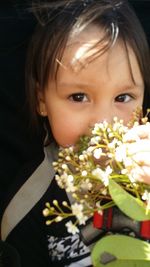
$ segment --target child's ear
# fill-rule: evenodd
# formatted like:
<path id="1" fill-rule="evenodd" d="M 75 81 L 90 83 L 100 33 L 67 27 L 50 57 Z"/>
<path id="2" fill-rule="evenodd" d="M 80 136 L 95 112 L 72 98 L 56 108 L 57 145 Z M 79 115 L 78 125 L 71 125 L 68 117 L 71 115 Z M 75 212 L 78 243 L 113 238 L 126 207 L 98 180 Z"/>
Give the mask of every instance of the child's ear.
<path id="1" fill-rule="evenodd" d="M 37 107 L 37 111 L 39 114 L 40 115 L 44 117 L 47 116 L 47 111 L 45 102 L 44 93 L 42 91 L 38 90 L 37 93 L 37 98 L 38 102 Z"/>

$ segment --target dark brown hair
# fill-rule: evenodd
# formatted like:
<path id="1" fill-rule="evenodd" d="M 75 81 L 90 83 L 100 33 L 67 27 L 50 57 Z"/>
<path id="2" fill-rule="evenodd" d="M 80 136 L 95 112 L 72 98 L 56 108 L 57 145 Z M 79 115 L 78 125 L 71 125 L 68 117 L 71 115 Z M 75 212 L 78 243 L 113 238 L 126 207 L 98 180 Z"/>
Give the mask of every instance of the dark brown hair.
<path id="1" fill-rule="evenodd" d="M 26 77 L 27 96 L 29 103 L 32 119 L 35 124 L 37 123 L 37 107 L 38 103 L 37 96 L 37 83 L 40 90 L 44 90 L 48 82 L 49 78 L 54 79 L 57 77 L 57 71 L 59 66 L 56 61 L 56 59 L 61 62 L 62 55 L 70 34 L 76 33 L 77 34 L 80 32 L 90 24 L 95 24 L 104 29 L 105 33 L 104 39 L 99 41 L 108 40 L 107 44 L 104 49 L 99 51 L 96 55 L 94 55 L 92 60 L 108 50 L 114 42 L 116 37 L 122 40 L 127 48 L 127 44 L 132 48 L 136 56 L 143 78 L 145 86 L 145 93 L 143 107 L 144 111 L 148 108 L 148 104 L 150 104 L 150 57 L 148 44 L 143 30 L 139 21 L 127 0 L 91 0 L 46 1 L 42 0 L 37 2 L 31 7 L 37 19 L 37 26 L 34 34 L 33 35 L 29 49 L 27 64 Z M 119 32 L 117 37 L 117 31 Z"/>

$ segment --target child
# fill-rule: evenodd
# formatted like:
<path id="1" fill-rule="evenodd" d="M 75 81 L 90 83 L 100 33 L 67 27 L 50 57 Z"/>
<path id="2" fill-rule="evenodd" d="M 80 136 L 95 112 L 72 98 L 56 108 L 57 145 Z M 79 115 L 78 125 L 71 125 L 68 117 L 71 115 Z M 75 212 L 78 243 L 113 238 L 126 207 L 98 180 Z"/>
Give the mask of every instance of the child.
<path id="1" fill-rule="evenodd" d="M 39 22 L 31 43 L 28 60 L 27 79 L 28 96 L 33 124 L 37 127 L 37 116 L 38 112 L 43 118 L 43 126 L 47 128 L 50 144 L 44 148 L 45 156 L 41 157 L 37 156 L 30 165 L 25 167 L 9 195 L 6 202 L 2 222 L 2 238 L 15 247 L 20 255 L 22 266 L 42 267 L 55 266 L 91 266 L 90 249 L 84 244 L 80 234 L 71 236 L 66 231 L 65 222 L 55 223 L 48 227 L 42 214 L 46 201 L 51 203 L 56 198 L 60 203 L 64 200 L 68 200 L 66 193 L 58 187 L 54 178 L 54 171 L 52 167 L 52 162 L 57 156 L 57 145 L 65 147 L 76 143 L 80 136 L 87 133 L 90 126 L 105 119 L 111 122 L 114 116 L 121 118 L 127 123 L 131 117 L 132 112 L 139 106 L 143 106 L 143 111 L 147 109 L 150 93 L 150 63 L 148 46 L 145 37 L 138 20 L 126 1 L 108 0 L 71 0 L 69 1 L 50 1 L 46 4 L 43 0 L 40 5 L 35 5 L 34 9 Z"/>

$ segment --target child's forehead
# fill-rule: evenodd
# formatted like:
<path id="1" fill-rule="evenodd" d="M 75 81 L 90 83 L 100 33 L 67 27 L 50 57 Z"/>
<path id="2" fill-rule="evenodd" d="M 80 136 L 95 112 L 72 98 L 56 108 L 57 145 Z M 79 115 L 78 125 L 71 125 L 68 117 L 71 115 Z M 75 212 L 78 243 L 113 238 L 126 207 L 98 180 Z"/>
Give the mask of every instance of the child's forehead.
<path id="1" fill-rule="evenodd" d="M 77 33 L 78 32 L 74 32 L 69 36 L 68 41 L 65 48 L 62 59 L 62 63 L 64 63 L 64 62 L 68 65 L 73 65 L 77 62 L 81 61 L 85 61 L 93 55 L 95 54 L 108 44 L 109 40 L 104 39 L 104 31 L 98 27 L 94 25 L 91 25 L 85 29 L 81 32 Z"/>
<path id="2" fill-rule="evenodd" d="M 81 74 L 82 78 L 84 79 L 91 75 L 91 72 L 94 78 L 97 68 L 100 74 L 105 73 L 108 79 L 113 76 L 115 77 L 117 71 L 117 76 L 122 75 L 126 70 L 126 75 L 130 80 L 133 75 L 133 80 L 141 84 L 142 79 L 140 70 L 138 62 L 135 54 L 133 50 L 128 43 L 125 45 L 123 41 L 118 38 L 114 45 L 106 50 L 104 53 L 99 54 L 99 50 L 103 48 L 101 47 L 107 42 L 107 38 L 104 42 L 101 42 L 98 46 L 97 44 L 101 36 L 97 34 L 97 39 L 95 39 L 95 33 L 88 36 L 88 31 L 86 37 L 77 40 L 75 37 L 66 48 L 63 55 L 62 59 L 60 63 L 58 74 L 58 80 L 63 81 L 69 77 L 69 81 L 73 79 L 73 77 L 77 78 L 76 74 Z M 92 57 L 92 61 L 90 57 Z"/>

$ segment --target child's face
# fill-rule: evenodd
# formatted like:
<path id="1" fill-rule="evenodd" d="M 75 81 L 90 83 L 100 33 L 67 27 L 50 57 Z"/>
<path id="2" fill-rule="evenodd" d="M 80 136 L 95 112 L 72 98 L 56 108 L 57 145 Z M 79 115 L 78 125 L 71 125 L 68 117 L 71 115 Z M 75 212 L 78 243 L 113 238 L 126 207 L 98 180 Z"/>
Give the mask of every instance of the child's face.
<path id="1" fill-rule="evenodd" d="M 95 26 L 91 26 L 87 31 L 87 29 L 77 37 L 72 37 L 69 41 L 64 53 L 58 73 L 57 86 L 55 81 L 49 81 L 49 83 L 43 94 L 39 96 L 40 102 L 40 110 L 44 111 L 48 118 L 53 135 L 58 144 L 64 147 L 74 144 L 78 140 L 81 135 L 88 133 L 88 129 L 97 122 L 100 122 L 104 120 L 111 122 L 114 116 L 124 120 L 126 124 L 131 117 L 132 111 L 136 109 L 137 106 L 142 106 L 144 93 L 144 84 L 135 55 L 129 47 L 129 60 L 128 60 L 126 51 L 122 43 L 118 41 L 113 48 L 94 60 L 90 63 L 86 65 L 86 57 L 90 55 L 91 52 L 85 53 L 85 50 L 89 48 L 90 45 L 99 40 L 102 36 L 102 32 Z M 131 75 L 130 66 L 133 70 Z M 83 68 L 79 68 L 83 65 Z"/>

